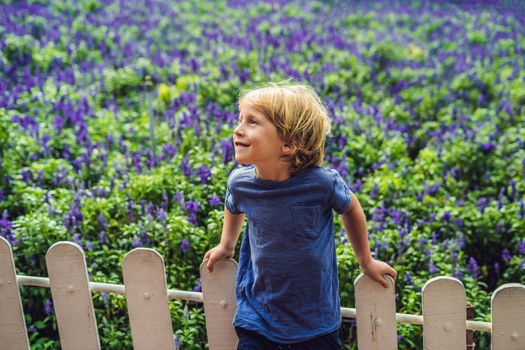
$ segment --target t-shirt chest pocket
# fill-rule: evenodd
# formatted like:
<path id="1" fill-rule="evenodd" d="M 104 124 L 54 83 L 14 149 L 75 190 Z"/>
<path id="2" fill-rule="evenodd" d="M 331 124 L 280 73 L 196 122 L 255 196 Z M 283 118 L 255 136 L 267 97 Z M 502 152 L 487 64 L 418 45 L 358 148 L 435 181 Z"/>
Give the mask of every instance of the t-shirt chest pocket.
<path id="1" fill-rule="evenodd" d="M 291 214 L 293 223 L 294 233 L 296 237 L 303 238 L 313 239 L 317 238 L 319 234 L 318 225 L 318 221 L 320 213 L 320 206 L 316 205 L 291 205 Z"/>

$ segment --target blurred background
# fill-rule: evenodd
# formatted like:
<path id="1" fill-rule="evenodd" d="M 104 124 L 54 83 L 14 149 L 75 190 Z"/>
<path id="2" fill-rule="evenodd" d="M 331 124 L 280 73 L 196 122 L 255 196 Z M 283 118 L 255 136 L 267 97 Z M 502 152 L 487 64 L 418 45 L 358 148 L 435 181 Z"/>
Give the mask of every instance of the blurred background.
<path id="1" fill-rule="evenodd" d="M 200 291 L 198 268 L 206 250 L 218 243 L 221 231 L 226 179 L 236 166 L 231 136 L 238 115 L 237 100 L 240 92 L 259 83 L 291 78 L 310 83 L 326 104 L 334 124 L 326 146 L 325 166 L 338 170 L 360 200 L 368 219 L 371 248 L 374 256 L 393 265 L 399 273 L 396 284 L 397 312 L 421 314 L 420 289 L 429 278 L 442 275 L 458 278 L 465 286 L 477 320 L 490 321 L 490 295 L 499 285 L 509 282 L 525 283 L 525 25 L 525 3 L 518 1 L 214 1 L 4 0 L 0 6 L 0 234 L 12 243 L 19 275 L 47 276 L 44 257 L 48 248 L 60 239 L 76 242 L 85 250 L 91 281 L 122 283 L 120 265 L 125 253 L 138 246 L 156 248 L 165 259 L 168 288 Z M 49 288 L 20 287 L 32 349 L 59 349 L 58 333 Z M 101 344 L 104 349 L 132 349 L 124 296 L 93 293 Z M 207 349 L 202 305 L 174 300 L 170 305 L 177 346 L 181 349 Z M 354 307 L 353 281 L 360 272 L 339 220 L 335 220 L 342 306 Z M 422 349 L 421 326 L 398 325 L 399 349 Z M 349 349 L 355 349 L 355 323 L 345 319 L 341 335 Z M 489 349 L 489 334 L 475 334 L 477 349 Z"/>

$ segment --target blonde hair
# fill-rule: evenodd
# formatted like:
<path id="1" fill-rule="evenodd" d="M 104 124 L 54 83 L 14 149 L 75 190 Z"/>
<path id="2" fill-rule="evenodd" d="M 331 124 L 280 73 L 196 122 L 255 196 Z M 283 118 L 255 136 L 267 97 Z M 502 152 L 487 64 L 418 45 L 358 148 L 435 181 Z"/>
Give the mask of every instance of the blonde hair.
<path id="1" fill-rule="evenodd" d="M 291 173 L 295 174 L 307 167 L 321 164 L 324 157 L 325 136 L 330 130 L 330 120 L 327 112 L 321 100 L 312 87 L 306 84 L 287 81 L 278 83 L 268 83 L 260 87 L 251 89 L 241 94 L 239 101 L 239 109 L 246 101 L 266 116 L 271 123 L 276 126 L 279 136 L 292 147 L 293 152 L 289 159 L 291 163 Z"/>

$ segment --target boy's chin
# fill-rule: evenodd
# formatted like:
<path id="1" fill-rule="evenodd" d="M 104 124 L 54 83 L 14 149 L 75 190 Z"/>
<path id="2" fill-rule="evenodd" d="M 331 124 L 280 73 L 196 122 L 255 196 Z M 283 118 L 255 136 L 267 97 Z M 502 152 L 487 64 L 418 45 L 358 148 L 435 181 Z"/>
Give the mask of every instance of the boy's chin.
<path id="1" fill-rule="evenodd" d="M 244 165 L 251 164 L 247 159 L 242 157 L 237 157 L 236 155 L 235 159 L 237 163 Z"/>

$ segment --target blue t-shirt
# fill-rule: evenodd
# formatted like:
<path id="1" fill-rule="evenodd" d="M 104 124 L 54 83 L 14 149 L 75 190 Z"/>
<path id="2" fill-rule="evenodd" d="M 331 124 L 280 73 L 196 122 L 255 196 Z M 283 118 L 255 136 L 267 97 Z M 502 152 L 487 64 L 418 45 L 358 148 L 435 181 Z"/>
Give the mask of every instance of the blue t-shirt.
<path id="1" fill-rule="evenodd" d="M 340 326 L 341 320 L 333 224 L 333 210 L 343 214 L 350 205 L 350 190 L 337 172 L 316 166 L 307 168 L 284 181 L 271 181 L 257 178 L 254 165 L 235 170 L 229 177 L 224 206 L 233 214 L 245 213 L 248 219 L 240 250 L 236 295 L 237 309 L 233 322 L 236 326 L 257 332 L 274 342 L 285 343 L 296 343 L 334 331 Z"/>

